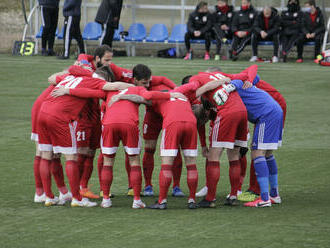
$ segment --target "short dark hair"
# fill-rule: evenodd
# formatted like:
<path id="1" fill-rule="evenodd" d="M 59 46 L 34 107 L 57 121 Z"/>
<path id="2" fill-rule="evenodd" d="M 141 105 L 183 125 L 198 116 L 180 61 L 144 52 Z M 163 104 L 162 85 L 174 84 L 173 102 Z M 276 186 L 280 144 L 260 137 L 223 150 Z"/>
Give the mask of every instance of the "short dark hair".
<path id="1" fill-rule="evenodd" d="M 106 81 L 111 82 L 115 81 L 115 77 L 113 72 L 109 66 L 102 66 L 98 68 L 95 71 L 95 73 L 99 75 L 105 79 Z"/>
<path id="2" fill-rule="evenodd" d="M 226 2 L 224 3 L 228 4 L 228 0 L 217 0 L 219 1 Z"/>
<path id="3" fill-rule="evenodd" d="M 149 67 L 143 64 L 137 64 L 133 69 L 133 78 L 134 78 L 139 81 L 139 80 L 148 79 L 146 80 L 150 79 L 152 73 Z"/>
<path id="4" fill-rule="evenodd" d="M 312 6 L 316 7 L 316 3 L 315 0 L 309 0 L 304 3 L 307 4 L 308 4 Z"/>
<path id="5" fill-rule="evenodd" d="M 198 3 L 196 7 L 196 10 L 198 10 L 203 7 L 206 6 L 208 6 L 208 3 L 204 1 L 202 1 Z"/>
<path id="6" fill-rule="evenodd" d="M 94 52 L 94 60 L 96 57 L 97 56 L 101 59 L 105 54 L 107 52 L 113 53 L 113 49 L 109 46 L 105 44 L 103 45 L 102 45 L 96 48 Z"/>
<path id="7" fill-rule="evenodd" d="M 189 83 L 189 81 L 192 76 L 193 75 L 189 75 L 185 76 L 181 81 L 182 86 L 183 85 Z"/>

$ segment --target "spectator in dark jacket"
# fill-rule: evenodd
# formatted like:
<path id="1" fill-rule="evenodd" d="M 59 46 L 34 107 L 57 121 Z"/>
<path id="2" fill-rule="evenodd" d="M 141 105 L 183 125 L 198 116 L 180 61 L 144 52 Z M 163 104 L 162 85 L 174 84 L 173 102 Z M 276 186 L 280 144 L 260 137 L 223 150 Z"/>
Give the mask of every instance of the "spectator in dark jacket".
<path id="1" fill-rule="evenodd" d="M 304 14 L 300 9 L 300 5 L 299 0 L 289 0 L 287 5 L 288 9 L 287 11 L 283 11 L 281 15 L 281 28 L 282 26 L 281 36 L 282 52 L 283 62 L 286 62 L 288 54 L 294 45 L 299 43 L 301 39 L 303 39 L 302 27 L 303 23 L 303 18 Z M 302 62 L 302 58 L 298 58 L 296 62 Z"/>
<path id="2" fill-rule="evenodd" d="M 41 16 L 43 28 L 42 37 L 42 55 L 47 56 L 54 56 L 55 54 L 53 50 L 53 48 L 56 32 L 58 21 L 59 4 L 59 0 L 39 0 L 39 4 L 41 8 Z M 48 52 L 46 48 L 48 42 Z"/>
<path id="3" fill-rule="evenodd" d="M 241 4 L 241 8 L 239 12 L 236 13 L 233 19 L 232 26 L 232 31 L 234 35 L 232 43 L 231 52 L 231 56 L 233 61 L 237 60 L 238 58 L 239 53 L 241 53 L 247 44 L 251 41 L 251 37 L 253 29 L 253 24 L 255 19 L 257 15 L 257 11 L 254 8 L 251 3 L 251 0 L 242 0 Z"/>
<path id="4" fill-rule="evenodd" d="M 274 45 L 274 49 L 273 53 L 272 62 L 274 63 L 278 62 L 278 54 L 279 44 L 280 18 L 276 9 L 271 7 L 265 7 L 261 13 L 256 17 L 254 24 L 254 29 L 251 42 L 252 44 L 253 55 L 250 60 L 250 62 L 254 62 L 258 60 L 258 41 L 272 41 Z"/>
<path id="5" fill-rule="evenodd" d="M 100 5 L 97 14 L 95 18 L 95 21 L 101 24 L 103 29 L 102 35 L 101 38 L 101 45 L 106 44 L 112 47 L 113 36 L 116 28 L 117 30 L 118 28 L 120 17 L 123 1 L 121 0 L 103 0 Z"/>
<path id="6" fill-rule="evenodd" d="M 65 0 L 63 8 L 63 16 L 65 17 L 64 26 L 64 52 L 63 56 L 59 57 L 61 59 L 67 59 L 69 58 L 70 48 L 72 38 L 76 39 L 77 42 L 79 47 L 79 53 L 85 53 L 84 44 L 82 37 L 80 28 L 81 10 L 81 5 L 82 1 L 80 0 Z"/>
<path id="7" fill-rule="evenodd" d="M 297 47 L 298 53 L 298 57 L 302 59 L 303 57 L 303 53 L 304 43 L 307 42 L 314 41 L 315 43 L 314 56 L 314 60 L 320 54 L 321 46 L 321 45 L 325 31 L 325 25 L 323 16 L 321 11 L 320 8 L 316 7 L 315 0 L 310 0 L 305 3 L 305 8 L 306 12 L 304 16 L 303 22 L 303 26 L 302 28 L 304 36 L 304 39 L 301 39 Z"/>
<path id="8" fill-rule="evenodd" d="M 203 1 L 196 6 L 196 10 L 194 12 L 190 13 L 187 25 L 188 32 L 185 35 L 185 42 L 187 53 L 184 60 L 192 59 L 192 51 L 190 41 L 190 39 L 205 39 L 205 53 L 204 60 L 210 60 L 209 52 L 211 43 L 211 29 L 212 25 L 211 18 L 210 14 L 208 10 L 208 4 Z"/>
<path id="9" fill-rule="evenodd" d="M 232 38 L 231 28 L 232 20 L 234 14 L 234 10 L 233 6 L 229 5 L 228 4 L 228 0 L 218 0 L 218 4 L 215 7 L 215 11 L 212 15 L 212 29 L 217 43 L 216 44 L 217 48 L 216 49 L 215 61 L 220 59 L 220 55 L 221 45 L 222 43 L 226 44 L 227 40 Z"/>

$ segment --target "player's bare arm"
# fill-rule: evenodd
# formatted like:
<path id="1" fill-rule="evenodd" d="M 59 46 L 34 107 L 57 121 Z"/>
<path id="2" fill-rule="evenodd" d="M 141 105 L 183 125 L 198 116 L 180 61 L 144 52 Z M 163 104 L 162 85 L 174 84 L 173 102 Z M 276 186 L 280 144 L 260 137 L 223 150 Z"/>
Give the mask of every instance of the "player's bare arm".
<path id="1" fill-rule="evenodd" d="M 59 76 L 63 75 L 68 73 L 68 70 L 64 70 L 61 72 L 55 73 L 51 75 L 48 79 L 48 82 L 51 84 L 55 85 L 57 84 L 56 81 L 56 77 Z"/>
<path id="2" fill-rule="evenodd" d="M 127 83 L 121 82 L 107 82 L 103 87 L 102 89 L 106 91 L 113 91 L 122 90 L 126 89 L 130 87 L 135 87 L 135 85 Z"/>
<path id="3" fill-rule="evenodd" d="M 232 80 L 230 78 L 226 77 L 225 78 L 218 80 L 214 80 L 209 82 L 201 87 L 197 89 L 196 94 L 197 99 L 199 97 L 205 93 L 218 87 L 226 83 L 228 83 Z"/>
<path id="4" fill-rule="evenodd" d="M 117 94 L 112 97 L 108 104 L 109 107 L 116 102 L 120 100 L 128 100 L 135 103 L 140 104 L 144 104 L 150 106 L 151 106 L 151 101 L 147 100 L 141 96 L 134 94 Z"/>

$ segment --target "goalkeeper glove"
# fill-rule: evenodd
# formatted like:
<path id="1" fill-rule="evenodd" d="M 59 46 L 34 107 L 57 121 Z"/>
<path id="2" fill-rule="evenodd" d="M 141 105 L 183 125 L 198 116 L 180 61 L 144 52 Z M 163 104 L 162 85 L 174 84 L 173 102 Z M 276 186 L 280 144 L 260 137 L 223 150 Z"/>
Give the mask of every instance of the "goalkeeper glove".
<path id="1" fill-rule="evenodd" d="M 224 105 L 225 103 L 228 99 L 230 92 L 234 91 L 236 89 L 234 85 L 230 84 L 226 85 L 223 85 L 223 87 L 217 91 L 216 92 L 213 96 L 214 101 L 215 101 L 218 106 Z"/>

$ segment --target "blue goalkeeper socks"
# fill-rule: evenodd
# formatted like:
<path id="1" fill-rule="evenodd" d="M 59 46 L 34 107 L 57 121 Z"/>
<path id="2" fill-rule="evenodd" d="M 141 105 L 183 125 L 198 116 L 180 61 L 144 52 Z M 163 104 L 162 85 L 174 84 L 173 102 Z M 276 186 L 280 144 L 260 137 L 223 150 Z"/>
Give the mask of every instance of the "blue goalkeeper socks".
<path id="1" fill-rule="evenodd" d="M 260 156 L 254 159 L 254 166 L 257 179 L 258 183 L 259 183 L 261 195 L 261 199 L 264 201 L 268 201 L 269 199 L 269 172 L 267 164 L 266 159 L 264 156 Z"/>
<path id="2" fill-rule="evenodd" d="M 278 196 L 278 175 L 277 164 L 274 156 L 272 154 L 271 156 L 266 158 L 267 165 L 269 170 L 269 174 L 270 192 L 270 196 L 274 197 Z"/>

